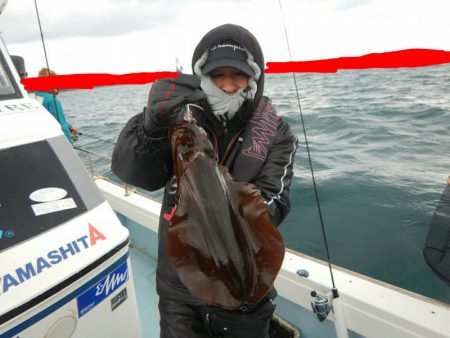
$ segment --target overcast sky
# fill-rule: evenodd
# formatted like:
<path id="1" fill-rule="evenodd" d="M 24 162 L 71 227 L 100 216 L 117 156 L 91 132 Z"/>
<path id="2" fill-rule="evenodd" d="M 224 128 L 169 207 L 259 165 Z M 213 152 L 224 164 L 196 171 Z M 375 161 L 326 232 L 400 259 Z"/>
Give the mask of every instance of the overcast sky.
<path id="1" fill-rule="evenodd" d="M 264 51 L 266 61 L 289 61 L 283 23 L 278 0 L 82 0 L 37 0 L 50 66 L 59 74 L 92 73 L 104 73 L 119 74 L 138 72 L 175 71 L 175 58 L 179 60 L 189 73 L 192 53 L 196 45 L 205 33 L 219 24 L 234 23 L 246 27 L 257 37 Z M 281 0 L 293 61 L 322 59 L 344 56 L 357 56 L 373 52 L 382 52 L 412 48 L 425 48 L 450 50 L 450 0 Z M 38 69 L 46 66 L 34 4 L 34 0 L 9 0 L 0 20 L 0 30 L 11 54 L 24 56 L 30 76 L 36 76 Z"/>

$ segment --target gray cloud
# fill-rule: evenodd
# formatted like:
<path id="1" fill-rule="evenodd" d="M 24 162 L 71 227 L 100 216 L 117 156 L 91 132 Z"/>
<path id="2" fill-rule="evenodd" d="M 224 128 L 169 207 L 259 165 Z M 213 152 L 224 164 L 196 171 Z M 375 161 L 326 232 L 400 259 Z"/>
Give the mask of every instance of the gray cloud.
<path id="1" fill-rule="evenodd" d="M 233 9 L 240 0 L 76 0 L 40 0 L 38 7 L 45 39 L 52 39 L 78 37 L 104 37 L 121 35 L 141 30 L 148 30 L 154 27 L 173 23 L 179 15 L 190 15 L 206 3 L 229 3 Z M 40 40 L 39 26 L 33 1 L 16 0 L 10 1 L 0 19 L 0 30 L 5 36 L 8 43 L 25 43 Z"/>
<path id="2" fill-rule="evenodd" d="M 122 35 L 136 31 L 151 29 L 157 26 L 168 24 L 172 22 L 174 9 L 173 1 L 170 9 L 164 6 L 164 1 L 139 1 L 121 0 L 96 2 L 92 0 L 92 7 L 87 3 L 64 8 L 65 1 L 49 2 L 43 2 L 39 9 L 40 18 L 45 38 L 50 39 L 77 37 L 102 37 Z M 9 43 L 23 43 L 35 41 L 40 39 L 39 27 L 34 5 L 19 10 L 7 7 L 0 20 L 0 29 Z M 99 3 L 105 6 L 99 7 Z"/>

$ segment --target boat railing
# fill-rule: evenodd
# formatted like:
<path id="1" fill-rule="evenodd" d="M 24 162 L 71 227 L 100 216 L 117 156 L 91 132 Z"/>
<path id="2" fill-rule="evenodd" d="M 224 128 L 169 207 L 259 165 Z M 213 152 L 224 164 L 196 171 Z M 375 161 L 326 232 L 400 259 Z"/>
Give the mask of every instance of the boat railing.
<path id="1" fill-rule="evenodd" d="M 157 192 L 149 192 L 134 186 L 132 186 L 124 182 L 119 178 L 110 170 L 106 170 L 105 167 L 110 169 L 111 163 L 111 156 L 106 155 L 86 148 L 82 146 L 78 146 L 74 145 L 74 148 L 77 152 L 80 159 L 81 159 L 93 180 L 97 180 L 101 179 L 122 187 L 124 192 L 124 196 L 129 196 L 134 193 L 136 193 L 160 202 L 160 194 Z"/>
<path id="2" fill-rule="evenodd" d="M 88 162 L 88 166 L 87 168 L 92 177 L 94 177 L 94 168 L 92 162 L 92 157 L 90 156 L 95 156 L 102 159 L 110 161 L 108 156 L 101 154 L 76 146 L 74 146 L 74 149 L 85 154 Z"/>

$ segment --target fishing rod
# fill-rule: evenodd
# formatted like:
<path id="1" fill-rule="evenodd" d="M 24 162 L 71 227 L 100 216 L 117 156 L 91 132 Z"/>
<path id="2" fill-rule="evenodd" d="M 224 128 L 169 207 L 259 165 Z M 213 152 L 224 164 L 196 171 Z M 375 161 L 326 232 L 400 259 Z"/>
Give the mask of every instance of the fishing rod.
<path id="1" fill-rule="evenodd" d="M 49 77 L 50 75 L 51 77 L 49 64 L 47 54 L 44 37 L 42 29 L 40 17 L 37 2 L 37 0 L 34 0 L 35 8 L 39 27 L 41 38 L 44 53 L 48 74 Z M 56 99 L 56 95 L 53 90 L 51 93 L 52 95 L 56 111 L 56 118 L 59 123 L 60 123 L 58 106 L 57 105 Z"/>
<path id="2" fill-rule="evenodd" d="M 345 317 L 341 301 L 338 290 L 335 284 L 331 260 L 328 244 L 320 203 L 314 171 L 311 158 L 310 150 L 302 109 L 297 80 L 294 72 L 292 72 L 296 95 L 303 132 L 306 150 L 311 173 L 314 191 L 321 227 L 327 258 L 328 265 L 332 284 L 331 295 L 331 308 L 335 315 L 335 320 L 334 322 L 337 335 L 338 338 L 348 338 L 348 333 L 345 321 Z M 312 308 L 318 319 L 321 321 L 325 320 L 330 310 L 328 295 L 325 297 L 319 295 L 315 290 L 310 293 L 314 300 L 311 302 Z M 290 61 L 293 61 L 282 7 L 281 0 L 278 0 L 281 14 L 289 57 Z"/>

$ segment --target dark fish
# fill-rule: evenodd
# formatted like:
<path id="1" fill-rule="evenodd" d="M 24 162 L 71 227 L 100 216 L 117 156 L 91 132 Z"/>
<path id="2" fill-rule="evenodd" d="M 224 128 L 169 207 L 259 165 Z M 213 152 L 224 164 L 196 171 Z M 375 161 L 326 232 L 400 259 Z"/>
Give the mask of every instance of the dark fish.
<path id="1" fill-rule="evenodd" d="M 271 287 L 281 267 L 285 250 L 281 236 L 270 220 L 267 208 L 258 188 L 253 184 L 235 181 L 226 168 L 218 164 L 213 158 L 213 148 L 204 130 L 193 121 L 176 123 L 169 131 L 174 161 L 174 169 L 177 180 L 177 208 L 169 224 L 167 243 L 168 254 L 175 264 L 181 280 L 191 293 L 211 305 L 229 309 L 236 309 L 245 304 L 254 304 L 261 300 Z"/>

